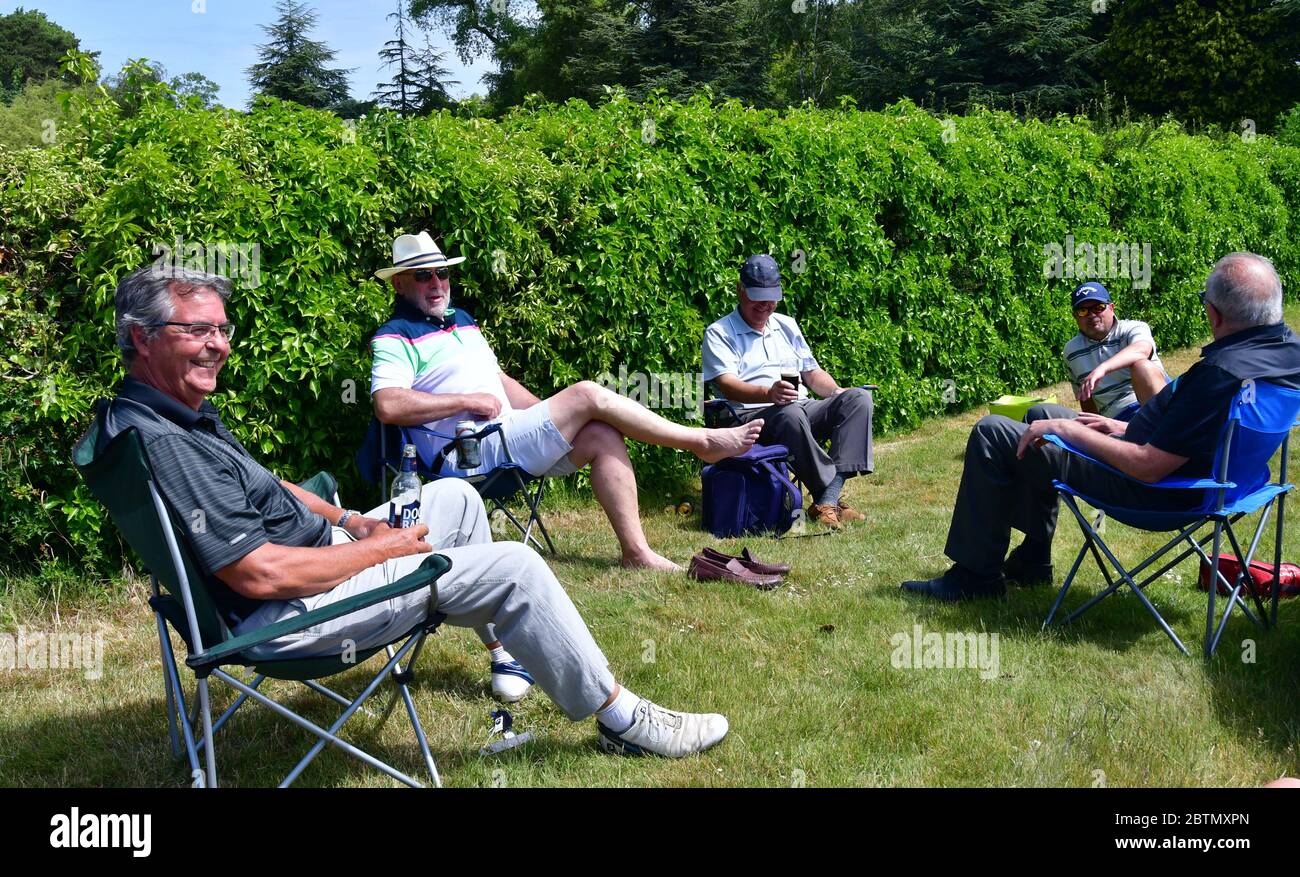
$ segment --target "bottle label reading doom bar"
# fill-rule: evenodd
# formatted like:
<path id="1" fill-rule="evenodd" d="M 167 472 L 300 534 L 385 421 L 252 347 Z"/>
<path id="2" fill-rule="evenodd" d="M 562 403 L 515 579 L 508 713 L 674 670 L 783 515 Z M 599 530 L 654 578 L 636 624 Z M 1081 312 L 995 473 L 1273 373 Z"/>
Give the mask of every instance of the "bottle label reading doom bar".
<path id="1" fill-rule="evenodd" d="M 400 512 L 394 503 L 390 502 L 389 526 L 395 528 L 404 528 L 416 526 L 420 523 L 420 502 L 416 501 L 400 508 Z"/>

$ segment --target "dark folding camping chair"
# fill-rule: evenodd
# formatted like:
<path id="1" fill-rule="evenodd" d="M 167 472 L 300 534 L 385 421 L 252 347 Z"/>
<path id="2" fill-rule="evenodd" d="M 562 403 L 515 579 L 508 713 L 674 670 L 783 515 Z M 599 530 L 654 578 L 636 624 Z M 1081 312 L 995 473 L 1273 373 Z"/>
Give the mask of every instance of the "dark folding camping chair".
<path id="1" fill-rule="evenodd" d="M 1173 642 L 1185 655 L 1189 652 L 1144 592 L 1145 587 L 1194 553 L 1213 574 L 1214 586 L 1221 582 L 1228 591 L 1227 605 L 1216 627 L 1215 606 L 1218 587 L 1209 588 L 1204 654 L 1212 655 L 1221 638 L 1232 610 L 1237 607 L 1261 628 L 1276 624 L 1286 495 L 1294 486 L 1286 481 L 1289 434 L 1300 411 L 1300 391 L 1256 381 L 1245 381 L 1231 403 L 1212 466 L 1213 477 L 1196 479 L 1170 477 L 1149 486 L 1165 489 L 1204 489 L 1205 500 L 1199 508 L 1187 511 L 1161 512 L 1121 508 L 1096 501 L 1062 481 L 1054 481 L 1054 486 L 1078 522 L 1085 540 L 1043 624 L 1051 625 L 1087 553 L 1091 552 L 1108 586 L 1065 618 L 1064 624 L 1072 621 L 1127 584 Z M 1167 543 L 1135 567 L 1127 570 L 1076 505 L 1079 498 L 1125 525 L 1152 532 L 1179 531 Z M 1248 570 L 1275 501 L 1277 507 L 1271 613 L 1266 612 Z M 1245 515 L 1262 512 L 1248 550 L 1244 552 L 1232 526 Z M 1234 582 L 1228 582 L 1218 567 L 1224 533 L 1241 567 Z M 1176 557 L 1138 582 L 1137 577 L 1177 546 L 1187 545 Z M 1278 480 L 1270 483 L 1269 461 L 1282 448 Z M 1054 435 L 1045 438 L 1073 454 L 1094 459 Z M 1252 612 L 1242 597 L 1243 590 L 1252 598 L 1259 615 Z M 1197 539 L 1197 533 L 1207 524 L 1214 524 L 1209 533 Z M 1103 555 L 1120 577 L 1113 580 Z M 1212 555 L 1205 554 L 1204 545 L 1213 540 Z M 1093 463 L 1124 475 L 1095 459 Z"/>
<path id="2" fill-rule="evenodd" d="M 213 583 L 202 573 L 183 537 L 182 522 L 156 489 L 150 464 L 137 431 L 131 428 L 115 436 L 98 454 L 94 453 L 102 426 L 102 407 L 91 427 L 74 448 L 74 462 L 88 486 L 151 573 L 152 593 L 149 602 L 154 611 L 161 653 L 172 757 L 180 758 L 182 739 L 195 787 L 217 786 L 214 735 L 250 697 L 320 738 L 280 784 L 282 788 L 292 783 L 328 743 L 407 785 L 420 787 L 420 782 L 337 736 L 342 725 L 391 677 L 406 708 L 426 768 L 435 787 L 442 785 L 407 686 L 426 638 L 444 619 L 438 612 L 383 646 L 318 657 L 266 660 L 250 656 L 249 650 L 260 644 L 416 590 L 432 588 L 451 562 L 434 553 L 414 572 L 382 588 L 237 637 L 229 629 L 212 596 Z M 342 713 L 326 730 L 258 690 L 266 678 L 296 681 L 345 707 Z M 356 667 L 381 650 L 387 654 L 387 660 L 359 695 L 351 700 L 315 681 Z M 194 701 L 187 705 L 168 627 L 177 631 L 187 648 L 186 664 L 198 683 Z M 208 681 L 213 676 L 240 692 L 239 697 L 213 722 Z M 328 499 L 335 491 L 334 479 L 324 472 L 302 485 Z M 221 669 L 229 665 L 254 667 L 255 677 L 249 684 Z"/>
<path id="3" fill-rule="evenodd" d="M 355 457 L 363 478 L 371 483 L 379 483 L 380 504 L 388 500 L 387 484 L 399 471 L 401 450 L 405 444 L 415 444 L 418 474 L 427 481 L 459 476 L 441 470 L 456 437 L 417 426 L 394 426 L 372 418 L 365 442 Z M 539 509 L 545 491 L 545 477 L 533 475 L 512 459 L 508 444 L 502 442 L 507 461 L 488 472 L 464 477 L 475 489 L 484 501 L 491 503 L 489 513 L 500 511 L 523 537 L 523 541 L 541 551 L 543 546 L 532 533 L 535 526 L 552 555 L 557 553 Z M 514 514 L 509 504 L 517 496 L 521 496 L 528 515 L 526 523 Z M 501 430 L 501 425 L 495 422 L 466 437 L 480 440 Z"/>

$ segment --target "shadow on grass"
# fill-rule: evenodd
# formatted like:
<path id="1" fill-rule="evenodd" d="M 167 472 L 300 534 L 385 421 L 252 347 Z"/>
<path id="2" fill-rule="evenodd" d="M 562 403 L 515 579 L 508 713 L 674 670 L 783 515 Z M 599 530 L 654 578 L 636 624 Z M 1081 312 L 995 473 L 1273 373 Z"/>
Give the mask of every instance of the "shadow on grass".
<path id="1" fill-rule="evenodd" d="M 1292 772 L 1300 771 L 1300 683 L 1300 599 L 1281 603 L 1278 628 L 1262 631 L 1235 612 L 1213 658 L 1206 663 L 1206 675 L 1212 687 L 1213 708 L 1220 721 L 1242 740 L 1267 747 L 1281 754 L 1290 754 L 1293 759 Z"/>
<path id="2" fill-rule="evenodd" d="M 52 717 L 5 726 L 6 754 L 0 765 L 0 786 L 63 787 L 75 776 L 76 785 L 90 787 L 183 787 L 192 784 L 182 737 L 180 759 L 172 758 L 162 694 L 77 715 Z M 319 738 L 250 699 L 215 733 L 218 785 L 240 787 L 277 786 Z M 410 688 L 436 765 L 444 777 L 479 760 L 478 742 L 466 743 L 431 728 L 432 723 L 455 726 L 462 717 L 463 704 L 453 705 L 458 715 L 450 716 L 445 699 L 476 699 L 489 694 L 486 675 L 421 660 Z M 392 685 L 384 685 L 338 732 L 343 739 L 427 786 L 430 779 L 400 696 Z M 298 786 L 398 785 L 397 781 L 341 751 L 321 751 L 294 784 Z M 317 725 L 328 729 L 344 707 L 294 683 L 267 680 L 258 690 Z M 564 760 L 589 751 L 584 744 L 542 738 L 519 751 L 498 755 L 497 762 L 554 757 Z M 324 683 L 349 699 L 358 694 L 371 675 L 354 671 Z M 211 685 L 214 721 L 235 699 L 237 692 L 215 679 Z M 192 709 L 196 696 L 192 678 L 187 680 L 185 696 Z M 396 728 L 386 741 L 380 738 L 388 725 Z"/>

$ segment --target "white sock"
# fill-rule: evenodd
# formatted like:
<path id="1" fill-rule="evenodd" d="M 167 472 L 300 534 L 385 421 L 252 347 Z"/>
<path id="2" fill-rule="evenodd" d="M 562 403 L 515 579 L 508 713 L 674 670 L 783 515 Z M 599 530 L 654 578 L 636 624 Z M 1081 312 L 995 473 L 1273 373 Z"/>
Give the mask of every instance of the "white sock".
<path id="1" fill-rule="evenodd" d="M 498 646 L 489 649 L 490 653 L 490 659 L 492 663 L 508 663 L 514 660 L 508 651 L 502 646 Z"/>
<path id="2" fill-rule="evenodd" d="M 621 733 L 629 729 L 635 721 L 635 708 L 641 699 L 625 687 L 621 687 L 618 695 L 608 707 L 598 711 L 597 716 L 598 722 L 616 733 Z"/>

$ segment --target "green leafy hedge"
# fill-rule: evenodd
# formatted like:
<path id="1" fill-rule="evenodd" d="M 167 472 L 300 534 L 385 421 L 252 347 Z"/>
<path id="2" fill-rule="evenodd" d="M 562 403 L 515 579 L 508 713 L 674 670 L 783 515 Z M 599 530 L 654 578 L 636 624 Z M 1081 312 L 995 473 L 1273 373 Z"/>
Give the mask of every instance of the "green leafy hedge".
<path id="1" fill-rule="evenodd" d="M 240 284 L 231 311 L 242 328 L 216 400 L 239 439 L 288 478 L 326 467 L 343 475 L 345 495 L 359 496 L 352 455 L 368 421 L 368 335 L 386 314 L 392 292 L 372 277 L 397 233 L 428 228 L 468 261 L 457 271 L 454 297 L 485 325 L 505 367 L 540 395 L 606 371 L 696 372 L 703 327 L 732 307 L 735 273 L 746 254 L 768 250 L 786 261 L 787 310 L 799 318 L 821 362 L 843 382 L 876 382 L 878 426 L 889 430 L 1062 377 L 1059 352 L 1074 328 L 1065 305 L 1074 280 L 1044 277 L 1044 246 L 1065 241 L 1150 244 L 1153 262 L 1149 289 L 1111 278 L 1122 313 L 1147 319 L 1166 348 L 1187 344 L 1204 332 L 1196 295 L 1211 263 L 1226 251 L 1244 248 L 1268 254 L 1290 280 L 1300 263 L 1300 149 L 1271 140 L 1188 136 L 1172 126 L 1098 132 L 1086 121 L 1023 122 L 1000 112 L 943 120 L 904 102 L 883 113 L 805 109 L 761 111 L 699 99 L 638 105 L 616 96 L 604 105 L 527 106 L 498 121 L 441 115 L 413 120 L 384 114 L 349 128 L 330 114 L 267 100 L 248 113 L 180 107 L 157 93 L 128 119 L 105 99 L 78 108 L 77 120 L 50 148 L 0 152 L 0 329 L 9 343 L 0 394 L 0 564 L 57 556 L 105 566 L 118 560 L 120 548 L 70 466 L 69 453 L 95 398 L 109 393 L 121 370 L 112 337 L 112 295 L 118 277 L 151 260 L 159 242 L 257 244 L 260 285 Z M 643 487 L 668 486 L 698 471 L 685 454 L 637 446 L 634 453 Z"/>

